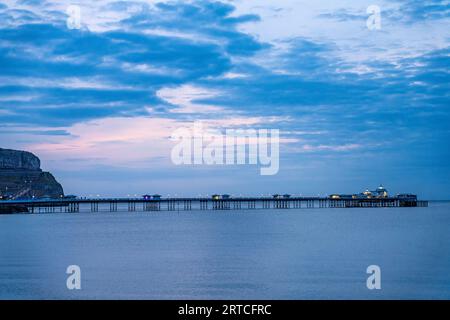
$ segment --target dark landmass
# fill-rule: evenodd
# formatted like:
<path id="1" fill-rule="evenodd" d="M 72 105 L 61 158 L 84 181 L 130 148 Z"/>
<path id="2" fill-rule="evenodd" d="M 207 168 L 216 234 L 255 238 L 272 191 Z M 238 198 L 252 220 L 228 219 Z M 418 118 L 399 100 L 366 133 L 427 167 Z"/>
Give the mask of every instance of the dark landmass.
<path id="1" fill-rule="evenodd" d="M 1 205 L 0 208 L 0 214 L 5 214 L 24 213 L 28 213 L 29 211 L 27 207 L 26 206 L 18 205 Z"/>
<path id="2" fill-rule="evenodd" d="M 59 198 L 64 195 L 63 188 L 56 180 L 51 173 L 42 171 L 40 167 L 40 159 L 30 152 L 5 149 L 0 148 L 0 198 L 7 199 L 21 199 L 44 198 Z"/>

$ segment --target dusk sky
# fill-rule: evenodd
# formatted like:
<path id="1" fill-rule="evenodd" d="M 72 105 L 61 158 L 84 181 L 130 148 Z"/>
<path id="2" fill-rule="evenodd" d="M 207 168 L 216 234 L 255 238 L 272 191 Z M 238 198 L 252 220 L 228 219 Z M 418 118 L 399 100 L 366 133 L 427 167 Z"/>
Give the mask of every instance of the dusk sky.
<path id="1" fill-rule="evenodd" d="M 133 194 L 192 195 L 219 193 L 254 195 L 280 193 L 310 195 L 359 192 L 367 188 L 374 189 L 381 183 L 392 193 L 415 193 L 427 199 L 450 199 L 450 109 L 450 1 L 363 1 L 359 0 L 337 1 L 252 0 L 246 1 L 132 1 L 0 0 L 0 147 L 31 151 L 40 157 L 43 169 L 51 172 L 63 186 L 66 194 L 125 197 Z M 255 165 L 193 166 L 173 164 L 169 155 L 175 143 L 169 138 L 174 131 L 200 121 L 206 128 L 280 129 L 280 172 L 271 176 L 262 176 Z M 370 30 L 365 23 L 370 14 L 365 11 L 372 4 L 381 8 L 381 29 Z M 76 4 L 81 10 L 80 28 L 69 28 L 67 8 Z"/>

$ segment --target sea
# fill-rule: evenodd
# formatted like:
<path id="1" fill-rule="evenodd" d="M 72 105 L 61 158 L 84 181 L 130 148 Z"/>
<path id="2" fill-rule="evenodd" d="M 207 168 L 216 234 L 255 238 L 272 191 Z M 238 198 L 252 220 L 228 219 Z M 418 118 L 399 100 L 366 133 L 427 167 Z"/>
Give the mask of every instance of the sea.
<path id="1" fill-rule="evenodd" d="M 309 209 L 146 212 L 53 213 L 0 215 L 0 299 L 313 299 L 450 299 L 450 202 L 431 202 L 427 208 L 313 208 Z M 368 278 L 373 277 L 373 266 L 378 267 L 377 278 L 378 288 L 368 285 Z"/>

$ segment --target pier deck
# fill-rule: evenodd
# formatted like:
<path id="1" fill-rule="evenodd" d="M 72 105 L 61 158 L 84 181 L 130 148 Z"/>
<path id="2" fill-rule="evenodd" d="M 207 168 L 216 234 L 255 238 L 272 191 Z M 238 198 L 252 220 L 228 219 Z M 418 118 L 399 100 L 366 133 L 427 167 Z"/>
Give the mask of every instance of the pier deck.
<path id="1" fill-rule="evenodd" d="M 110 212 L 125 211 L 134 212 L 139 211 L 143 212 L 152 211 L 228 210 L 283 209 L 320 208 L 372 208 L 395 207 L 428 207 L 428 201 L 422 201 L 415 199 L 409 199 L 394 197 L 382 198 L 334 199 L 326 197 L 297 197 L 283 198 L 261 197 L 234 197 L 226 199 L 198 198 L 171 198 L 151 199 L 133 198 L 81 199 L 30 200 L 16 200 L 0 201 L 0 209 L 9 207 L 26 208 L 29 213 L 40 213 L 63 212 L 75 213 L 76 212 Z"/>

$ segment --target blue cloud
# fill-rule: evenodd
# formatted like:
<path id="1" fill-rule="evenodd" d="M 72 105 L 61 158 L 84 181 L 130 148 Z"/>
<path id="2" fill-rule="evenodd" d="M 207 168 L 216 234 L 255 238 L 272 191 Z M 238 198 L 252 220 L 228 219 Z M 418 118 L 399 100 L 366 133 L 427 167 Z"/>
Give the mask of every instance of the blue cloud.
<path id="1" fill-rule="evenodd" d="M 132 30 L 95 33 L 85 30 L 68 30 L 64 20 L 50 24 L 46 23 L 37 23 L 29 24 L 24 17 L 32 12 L 23 11 L 21 24 L 12 28 L 4 28 L 0 30 L 0 37 L 10 43 L 0 49 L 0 63 L 5 66 L 0 75 L 14 80 L 20 80 L 18 84 L 1 86 L 0 92 L 11 94 L 19 91 L 23 94 L 39 93 L 39 98 L 32 101 L 33 106 L 26 108 L 26 101 L 19 105 L 3 103 L 2 108 L 14 108 L 14 112 L 27 112 L 20 120 L 24 122 L 48 121 L 48 124 L 61 125 L 97 117 L 128 113 L 140 114 L 138 110 L 151 103 L 163 102 L 155 98 L 155 92 L 163 86 L 180 84 L 204 77 L 220 75 L 231 68 L 230 55 L 253 53 L 265 47 L 251 37 L 236 30 L 238 23 L 256 20 L 253 15 L 231 18 L 227 16 L 234 10 L 232 6 L 215 3 L 204 2 L 203 5 L 176 5 L 158 4 L 156 13 L 144 4 L 142 12 L 120 22 Z M 156 25 L 172 29 L 175 24 L 179 30 L 184 30 L 188 23 L 193 27 L 198 25 L 199 19 L 206 25 L 214 22 L 215 28 L 210 30 L 204 26 L 195 28 L 199 37 L 209 37 L 211 41 L 200 41 L 176 36 L 144 34 L 138 31 L 146 24 Z M 99 89 L 94 86 L 90 89 L 66 86 L 60 87 L 67 78 L 85 80 L 94 77 L 99 81 L 106 81 L 110 89 Z M 72 107 L 74 103 L 88 105 L 115 102 L 121 102 L 121 108 L 91 107 L 85 109 Z M 168 72 L 142 72 L 132 66 L 149 65 L 155 70 L 162 69 Z M 110 8 L 121 9 L 128 7 L 130 3 L 117 2 L 112 4 Z M 38 82 L 42 77 L 49 81 L 47 85 Z M 169 14 L 173 15 L 171 21 L 166 21 L 164 17 Z M 66 117 L 69 112 L 73 113 L 74 117 Z M 192 21 L 192 15 L 196 16 L 196 21 Z M 54 110 L 55 105 L 62 110 Z M 37 53 L 39 58 L 32 54 Z"/>
<path id="2" fill-rule="evenodd" d="M 383 19 L 388 19 L 394 23 L 411 23 L 418 22 L 418 23 L 429 20 L 443 19 L 450 17 L 450 9 L 447 1 L 443 0 L 396 0 L 399 4 L 398 8 L 394 9 L 390 7 L 386 8 L 380 6 Z M 362 6 L 359 10 L 351 10 L 343 8 L 330 12 L 326 12 L 318 15 L 319 18 L 330 19 L 341 22 L 350 21 L 363 21 L 367 19 L 368 15 L 366 12 L 366 7 Z"/>
<path id="3" fill-rule="evenodd" d="M 432 19 L 439 19 L 446 18 L 450 17 L 450 9 L 448 1 L 442 0 L 409 0 L 407 1 L 401 1 L 402 4 L 400 8 L 400 12 L 407 17 L 409 21 L 422 21 Z"/>
<path id="4" fill-rule="evenodd" d="M 349 10 L 345 9 L 342 8 L 333 12 L 329 12 L 320 14 L 319 13 L 318 18 L 332 19 L 335 20 L 342 22 L 346 21 L 361 20 L 363 21 L 367 19 L 367 14 L 364 13 L 366 12 L 359 12 L 357 13 L 349 12 Z"/>
<path id="5" fill-rule="evenodd" d="M 165 86 L 196 82 L 204 86 L 219 89 L 224 95 L 199 102 L 217 104 L 251 113 L 266 107 L 262 112 L 267 115 L 287 113 L 293 116 L 303 112 L 315 112 L 314 106 L 324 115 L 324 106 L 333 113 L 343 108 L 352 108 L 344 114 L 362 113 L 369 104 L 373 110 L 383 109 L 389 98 L 389 104 L 402 105 L 405 100 L 413 106 L 423 103 L 446 103 L 446 97 L 442 95 L 447 88 L 442 86 L 448 79 L 448 74 L 443 69 L 448 63 L 448 58 L 438 52 L 415 60 L 427 65 L 404 82 L 405 73 L 394 69 L 392 65 L 374 62 L 372 66 L 389 76 L 389 81 L 396 85 L 385 86 L 385 79 L 378 79 L 335 71 L 343 63 L 335 58 L 333 45 L 302 39 L 289 40 L 290 49 L 278 57 L 279 63 L 277 67 L 288 73 L 276 73 L 251 63 L 239 64 L 231 62 L 230 55 L 249 55 L 266 50 L 271 50 L 269 46 L 235 29 L 239 23 L 259 20 L 257 16 L 251 15 L 229 18 L 234 9 L 231 5 L 215 2 L 200 2 L 193 4 L 158 3 L 155 10 L 140 3 L 143 11 L 120 22 L 131 29 L 127 31 L 114 31 L 95 33 L 84 30 L 68 30 L 64 24 L 24 24 L 14 28 L 0 30 L 0 37 L 21 46 L 7 46 L 0 49 L 0 61 L 3 65 L 2 76 L 22 78 L 23 84 L 0 86 L 0 92 L 7 94 L 19 93 L 26 94 L 38 93 L 41 97 L 31 103 L 42 107 L 27 106 L 27 102 L 17 103 L 3 103 L 3 108 L 14 108 L 16 112 L 28 112 L 21 121 L 35 121 L 39 119 L 53 121 L 59 125 L 109 115 L 136 114 L 147 104 L 165 104 L 154 95 L 157 90 Z M 27 85 L 30 78 L 43 76 L 49 80 L 71 78 L 94 78 L 107 81 L 108 88 L 47 87 Z M 179 32 L 194 32 L 202 42 L 177 36 L 144 34 L 137 31 L 142 28 L 156 26 Z M 178 71 L 171 73 L 145 73 L 131 69 L 125 70 L 123 64 L 144 65 Z M 240 68 L 249 75 L 244 79 L 214 80 L 214 77 Z M 423 96 L 423 87 L 411 88 L 411 80 L 418 82 L 434 82 L 433 89 L 427 89 L 428 96 Z M 42 50 L 44 57 L 37 59 L 17 48 L 28 45 L 35 50 Z M 134 3 L 114 2 L 109 7 L 118 10 L 129 8 Z M 120 108 L 98 106 L 120 101 Z M 73 103 L 87 106 L 74 108 Z M 404 60 L 406 66 L 415 62 Z M 73 117 L 66 117 L 69 112 L 75 113 Z M 61 110 L 55 111 L 54 105 L 60 106 Z M 110 59 L 111 63 L 105 63 L 105 59 Z"/>

